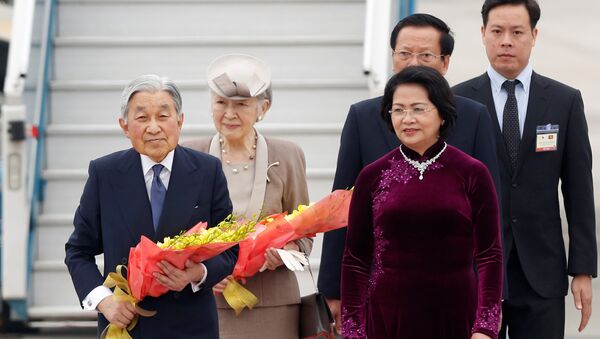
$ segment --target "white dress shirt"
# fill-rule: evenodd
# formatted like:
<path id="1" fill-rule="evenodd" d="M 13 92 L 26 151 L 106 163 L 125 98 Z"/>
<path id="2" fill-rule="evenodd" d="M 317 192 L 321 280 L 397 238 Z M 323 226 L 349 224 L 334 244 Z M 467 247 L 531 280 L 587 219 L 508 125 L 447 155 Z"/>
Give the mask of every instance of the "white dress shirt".
<path id="1" fill-rule="evenodd" d="M 500 128 L 502 131 L 504 107 L 508 97 L 507 91 L 502 88 L 502 84 L 507 80 L 518 80 L 521 82 L 515 88 L 515 95 L 518 107 L 519 125 L 520 133 L 522 138 L 527 110 L 532 72 L 533 72 L 532 67 L 528 64 L 518 76 L 514 79 L 507 79 L 496 71 L 491 66 L 488 66 L 487 73 L 490 79 L 491 89 L 495 107 L 496 113 Z"/>
<path id="2" fill-rule="evenodd" d="M 100 285 L 93 289 L 82 302 L 83 310 L 95 310 L 98 304 L 105 298 L 113 294 L 110 289 L 102 285 Z M 141 154 L 140 156 L 143 173 L 148 196 L 149 200 L 151 196 L 151 187 L 154 174 L 152 167 L 158 163 L 157 163 L 145 155 Z M 174 154 L 175 150 L 172 150 L 160 163 L 164 167 L 159 176 L 166 190 L 168 190 L 169 183 L 172 170 Z M 205 265 L 201 263 L 204 268 L 205 273 L 200 282 L 190 284 L 193 292 L 199 291 L 206 279 L 207 274 L 207 270 Z"/>

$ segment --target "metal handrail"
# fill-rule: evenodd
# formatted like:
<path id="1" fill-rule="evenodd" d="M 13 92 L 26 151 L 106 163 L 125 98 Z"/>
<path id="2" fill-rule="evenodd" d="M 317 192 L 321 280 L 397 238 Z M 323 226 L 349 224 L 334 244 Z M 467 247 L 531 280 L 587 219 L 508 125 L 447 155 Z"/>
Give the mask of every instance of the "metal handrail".
<path id="1" fill-rule="evenodd" d="M 363 50 L 363 73 L 367 76 L 369 76 L 372 70 L 372 56 L 371 58 L 373 28 L 374 16 L 375 8 L 375 0 L 366 0 L 365 17 L 365 28 Z"/>
<path id="2" fill-rule="evenodd" d="M 416 0 L 400 0 L 399 3 L 399 18 L 403 18 L 414 13 L 415 11 L 416 4 Z"/>
<path id="3" fill-rule="evenodd" d="M 363 72 L 367 78 L 368 86 L 372 96 L 380 94 L 383 90 L 388 79 L 391 73 L 391 54 L 389 48 L 389 35 L 392 28 L 399 19 L 415 12 L 416 0 L 366 0 L 364 40 L 363 47 Z"/>
<path id="4" fill-rule="evenodd" d="M 51 67 L 54 46 L 52 41 L 55 34 L 56 24 L 56 6 L 57 0 L 46 0 L 44 14 L 45 22 L 41 42 L 39 71 L 36 88 L 37 89 L 35 107 L 33 118 L 33 123 L 37 130 L 38 137 L 31 140 L 31 149 L 34 150 L 34 160 L 28 170 L 29 176 L 32 180 L 32 184 L 29 187 L 28 197 L 31 202 L 31 225 L 36 225 L 39 203 L 44 200 L 42 195 L 44 182 L 42 174 L 42 166 L 45 160 L 45 144 L 44 142 L 48 109 L 48 102 Z"/>

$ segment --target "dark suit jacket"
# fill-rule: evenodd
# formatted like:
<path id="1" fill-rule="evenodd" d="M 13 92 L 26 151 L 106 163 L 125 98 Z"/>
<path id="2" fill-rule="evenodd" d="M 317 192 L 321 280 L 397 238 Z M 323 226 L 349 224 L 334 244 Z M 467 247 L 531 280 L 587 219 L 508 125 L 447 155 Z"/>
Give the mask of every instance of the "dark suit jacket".
<path id="1" fill-rule="evenodd" d="M 359 102 L 351 106 L 342 132 L 341 140 L 333 189 L 344 189 L 352 187 L 360 171 L 368 165 L 400 145 L 399 138 L 389 130 L 380 116 L 381 96 Z M 487 110 L 484 106 L 472 100 L 456 96 L 455 101 L 458 117 L 456 123 L 448 138 L 447 142 L 484 163 L 490 171 L 496 184 L 498 184 L 498 166 L 495 151 L 495 144 L 492 127 Z M 318 281 L 318 288 L 327 298 L 340 299 L 340 289 L 342 258 L 345 242 L 346 228 L 325 233 L 324 237 Z"/>
<path id="2" fill-rule="evenodd" d="M 142 234 L 155 241 L 175 235 L 201 221 L 207 221 L 209 226 L 214 226 L 231 212 L 232 207 L 220 161 L 211 156 L 179 146 L 175 150 L 172 171 L 161 218 L 156 233 L 153 227 L 150 204 L 143 176 L 140 155 L 133 149 L 116 152 L 90 162 L 88 178 L 74 220 L 74 230 L 66 245 L 66 262 L 78 296 L 81 301 L 96 287 L 102 284 L 105 276 L 120 264 L 127 264 L 129 249 L 137 244 Z M 158 298 L 148 297 L 140 304 L 144 308 L 158 311 L 155 316 L 148 318 L 141 317 L 131 336 L 137 338 L 218 338 L 218 326 L 215 302 L 211 287 L 231 273 L 236 262 L 238 246 L 204 262 L 208 272 L 204 287 L 194 294 L 189 286 L 180 292 L 170 292 Z M 93 256 L 104 253 L 104 274 L 100 273 Z M 106 319 L 99 313 L 99 332 L 107 325 Z"/>
<path id="3" fill-rule="evenodd" d="M 568 282 L 567 275 L 584 274 L 597 275 L 597 259 L 594 200 L 591 168 L 592 156 L 582 99 L 579 91 L 534 72 L 531 81 L 528 106 L 520 147 L 519 160 L 515 173 L 511 174 L 509 158 L 495 110 L 489 78 L 487 73 L 453 87 L 454 93 L 474 99 L 486 105 L 493 121 L 500 169 L 501 187 L 501 205 L 503 214 L 505 241 L 505 258 L 514 244 L 526 277 L 535 291 L 543 297 L 560 297 L 567 294 Z M 536 152 L 536 127 L 548 124 L 559 125 L 557 151 Z M 570 240 L 568 268 L 562 234 L 558 193 L 560 179 L 568 223 Z"/>

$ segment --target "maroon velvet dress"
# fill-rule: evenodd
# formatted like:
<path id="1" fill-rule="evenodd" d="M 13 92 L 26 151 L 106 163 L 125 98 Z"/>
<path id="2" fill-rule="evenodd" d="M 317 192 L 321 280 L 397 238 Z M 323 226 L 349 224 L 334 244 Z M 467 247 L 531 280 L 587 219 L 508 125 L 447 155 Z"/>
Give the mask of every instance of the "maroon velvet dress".
<path id="1" fill-rule="evenodd" d="M 418 170 L 405 160 L 399 149 L 394 150 L 365 168 L 358 177 L 352 198 L 342 271 L 342 325 L 344 338 L 397 339 L 468 339 L 475 331 L 497 338 L 500 317 L 502 281 L 502 257 L 497 199 L 491 176 L 484 165 L 449 144 L 436 161 L 425 170 L 421 181 Z M 422 156 L 402 145 L 403 153 L 411 159 L 423 162 L 436 156 L 446 144 L 440 141 L 427 150 Z M 477 266 L 477 275 L 474 270 L 474 262 Z"/>

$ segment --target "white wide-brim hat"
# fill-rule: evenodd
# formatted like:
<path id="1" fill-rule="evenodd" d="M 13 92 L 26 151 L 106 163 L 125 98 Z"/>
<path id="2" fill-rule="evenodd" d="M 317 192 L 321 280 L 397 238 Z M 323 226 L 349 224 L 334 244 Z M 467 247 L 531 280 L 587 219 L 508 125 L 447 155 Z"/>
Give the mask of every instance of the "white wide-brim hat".
<path id="1" fill-rule="evenodd" d="M 271 71 L 268 65 L 259 59 L 250 55 L 242 54 L 227 54 L 214 59 L 207 69 L 207 79 L 209 88 L 220 96 L 225 98 L 237 100 L 255 97 L 267 90 L 271 83 Z"/>

